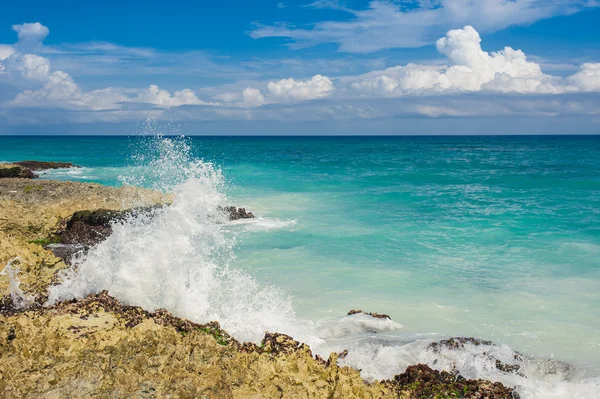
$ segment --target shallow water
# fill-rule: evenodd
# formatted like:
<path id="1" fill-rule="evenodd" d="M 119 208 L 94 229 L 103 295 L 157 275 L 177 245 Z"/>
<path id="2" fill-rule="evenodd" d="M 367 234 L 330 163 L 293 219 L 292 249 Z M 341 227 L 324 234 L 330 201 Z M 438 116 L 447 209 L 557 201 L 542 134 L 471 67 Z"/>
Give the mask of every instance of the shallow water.
<path id="1" fill-rule="evenodd" d="M 450 361 L 438 361 L 439 368 L 458 363 L 464 376 L 490 378 L 519 386 L 524 397 L 597 397 L 600 368 L 600 144 L 599 137 L 204 138 L 170 139 L 143 137 L 0 137 L 0 160 L 36 159 L 75 162 L 83 169 L 49 171 L 42 177 L 114 184 L 130 183 L 179 192 L 177 206 L 150 220 L 133 220 L 115 230 L 116 234 L 83 262 L 88 270 L 56 294 L 79 296 L 103 287 L 130 304 L 174 309 L 180 315 L 204 321 L 215 317 L 241 338 L 258 340 L 265 329 L 288 332 L 323 352 L 351 348 L 347 363 L 362 368 L 366 378 L 389 377 L 413 362 L 435 362 L 426 342 L 452 335 L 475 336 L 500 344 L 499 355 L 509 359 L 514 350 L 536 357 L 532 364 L 551 358 L 571 363 L 577 368 L 564 375 L 529 370 L 527 379 L 497 372 L 475 348 L 449 355 Z M 249 207 L 259 218 L 217 227 L 213 218 L 202 219 L 217 202 Z M 352 307 L 389 314 L 397 324 L 376 325 L 356 317 L 342 318 Z M 108 274 L 97 275 L 95 265 L 111 263 Z M 159 294 L 180 287 L 179 296 Z M 152 252 L 144 249 L 154 239 Z"/>

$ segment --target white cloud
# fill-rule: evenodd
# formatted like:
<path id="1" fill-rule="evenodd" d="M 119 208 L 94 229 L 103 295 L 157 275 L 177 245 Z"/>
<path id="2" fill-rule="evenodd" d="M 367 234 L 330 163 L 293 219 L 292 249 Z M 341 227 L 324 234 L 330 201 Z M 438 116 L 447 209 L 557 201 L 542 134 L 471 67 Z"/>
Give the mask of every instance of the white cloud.
<path id="1" fill-rule="evenodd" d="M 247 87 L 249 88 L 244 89 L 242 93 L 242 101 L 244 106 L 252 107 L 259 106 L 265 104 L 265 99 L 260 90 L 253 88 Z"/>
<path id="2" fill-rule="evenodd" d="M 522 51 L 507 47 L 497 52 L 482 51 L 480 35 L 473 27 L 467 26 L 462 29 L 450 31 L 437 42 L 437 49 L 446 57 L 446 64 L 425 65 L 409 64 L 352 76 L 338 76 L 342 72 L 325 71 L 330 77 L 314 73 L 323 72 L 324 64 L 314 63 L 309 75 L 305 69 L 287 71 L 284 76 L 313 76 L 309 78 L 263 79 L 264 70 L 282 70 L 276 64 L 260 67 L 261 80 L 244 78 L 216 87 L 203 87 L 198 93 L 217 102 L 205 102 L 189 89 L 167 91 L 155 85 L 129 89 L 110 87 L 98 90 L 84 90 L 68 72 L 79 68 L 57 67 L 52 50 L 45 47 L 38 53 L 25 51 L 19 45 L 0 47 L 0 83 L 13 85 L 20 93 L 13 99 L 0 104 L 0 117 L 14 120 L 66 120 L 78 122 L 106 122 L 131 121 L 147 115 L 166 120 L 187 120 L 318 121 L 345 120 L 352 130 L 354 120 L 369 119 L 375 124 L 386 118 L 448 118 L 517 115 L 530 116 L 597 115 L 597 94 L 580 94 L 584 92 L 600 92 L 600 64 L 582 64 L 572 76 L 565 78 L 544 73 L 540 64 L 527 57 Z M 106 43 L 86 46 L 83 51 L 91 51 L 130 52 Z M 41 43 L 43 29 L 24 34 Z M 107 62 L 100 53 L 95 54 L 100 68 Z M 144 52 L 136 52 L 136 57 L 144 57 Z M 195 70 L 196 78 L 204 75 Z M 379 65 L 369 65 L 370 70 Z"/>
<path id="3" fill-rule="evenodd" d="M 247 87 L 240 93 L 223 93 L 216 97 L 232 105 L 246 107 L 258 107 L 267 104 L 293 103 L 321 99 L 329 97 L 334 89 L 333 83 L 328 77 L 318 74 L 307 80 L 296 80 L 292 78 L 270 81 L 266 85 L 266 94 L 263 94 L 258 88 Z"/>
<path id="4" fill-rule="evenodd" d="M 176 91 L 172 94 L 152 84 L 147 90 L 108 88 L 84 92 L 67 72 L 59 70 L 52 70 L 49 59 L 39 55 L 24 51 L 39 50 L 43 40 L 49 33 L 48 28 L 36 22 L 12 26 L 20 39 L 14 47 L 4 46 L 0 47 L 0 71 L 5 81 L 19 87 L 23 86 L 28 88 L 18 94 L 15 99 L 5 104 L 9 107 L 46 107 L 93 111 L 122 109 L 124 103 L 141 103 L 156 106 L 161 108 L 178 107 L 184 105 L 218 105 L 201 101 L 191 89 Z"/>
<path id="5" fill-rule="evenodd" d="M 448 60 L 447 66 L 437 66 L 409 64 L 405 66 L 398 66 L 357 76 L 341 78 L 340 82 L 361 95 L 371 96 L 392 97 L 408 95 L 456 92 L 474 92 L 483 91 L 507 93 L 512 92 L 517 93 L 558 94 L 567 92 L 600 90 L 600 71 L 595 64 L 584 64 L 580 72 L 567 80 L 543 73 L 539 64 L 528 60 L 522 51 L 506 47 L 501 51 L 490 53 L 482 50 L 480 35 L 471 25 L 461 29 L 449 31 L 446 36 L 436 42 L 438 51 L 446 56 Z"/>
<path id="6" fill-rule="evenodd" d="M 180 91 L 175 91 L 172 96 L 167 90 L 158 89 L 160 88 L 155 85 L 151 85 L 148 89 L 137 95 L 137 101 L 142 103 L 153 104 L 158 106 L 167 108 L 170 107 L 176 107 L 184 105 L 214 105 L 214 103 L 207 103 L 199 99 L 193 91 L 189 89 L 185 89 Z"/>
<path id="7" fill-rule="evenodd" d="M 600 63 L 584 63 L 581 67 L 579 72 L 569 78 L 569 81 L 574 85 L 581 91 L 585 92 L 596 91 L 600 91 Z"/>
<path id="8" fill-rule="evenodd" d="M 9 45 L 0 44 L 0 61 L 2 61 L 6 59 L 12 55 L 15 51 L 13 47 Z"/>
<path id="9" fill-rule="evenodd" d="M 15 52 L 4 61 L 5 68 L 7 72 L 12 74 L 14 78 L 22 78 L 26 80 L 32 80 L 42 82 L 46 81 L 50 75 L 50 63 L 48 59 L 34 54 L 26 54 Z"/>
<path id="10" fill-rule="evenodd" d="M 334 88 L 332 81 L 327 77 L 319 74 L 314 76 L 309 80 L 303 81 L 297 81 L 292 78 L 269 82 L 267 88 L 271 96 L 279 100 L 286 101 L 303 101 L 323 98 L 328 97 Z"/>
<path id="11" fill-rule="evenodd" d="M 38 22 L 33 23 L 25 23 L 12 26 L 13 30 L 17 33 L 19 41 L 26 40 L 31 40 L 42 41 L 49 33 L 49 29 L 45 26 Z"/>
<path id="12" fill-rule="evenodd" d="M 473 24 L 480 32 L 494 32 L 510 26 L 527 24 L 553 16 L 573 13 L 598 4 L 594 1 L 582 0 L 438 0 L 420 1 L 417 8 L 406 8 L 405 2 L 396 2 L 384 0 L 371 1 L 366 10 L 354 10 L 343 7 L 338 1 L 319 0 L 312 4 L 313 7 L 339 9 L 347 12 L 352 18 L 345 21 L 324 21 L 316 23 L 312 29 L 293 28 L 283 24 L 268 26 L 258 25 L 250 34 L 252 38 L 277 37 L 285 37 L 293 39 L 296 47 L 310 46 L 322 43 L 338 43 L 340 51 L 360 53 L 378 51 L 383 49 L 405 47 L 418 47 L 429 44 L 446 31 L 455 27 Z"/>
<path id="13" fill-rule="evenodd" d="M 35 51 L 41 49 L 43 41 L 49 33 L 49 29 L 38 22 L 33 23 L 25 23 L 17 25 L 13 25 L 12 28 L 18 35 L 18 41 L 16 45 L 20 51 L 24 52 Z"/>

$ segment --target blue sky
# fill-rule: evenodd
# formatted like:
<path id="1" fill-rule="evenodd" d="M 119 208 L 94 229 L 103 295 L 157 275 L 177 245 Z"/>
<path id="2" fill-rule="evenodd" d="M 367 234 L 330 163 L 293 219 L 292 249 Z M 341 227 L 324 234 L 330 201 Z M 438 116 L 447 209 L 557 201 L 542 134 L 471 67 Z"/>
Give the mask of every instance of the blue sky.
<path id="1" fill-rule="evenodd" d="M 458 0 L 348 1 L 321 0 L 317 1 L 207 2 L 161 1 L 50 2 L 6 3 L 0 16 L 0 134 L 124 134 L 138 132 L 141 120 L 157 120 L 190 134 L 455 134 L 600 133 L 600 3 L 594 0 Z"/>

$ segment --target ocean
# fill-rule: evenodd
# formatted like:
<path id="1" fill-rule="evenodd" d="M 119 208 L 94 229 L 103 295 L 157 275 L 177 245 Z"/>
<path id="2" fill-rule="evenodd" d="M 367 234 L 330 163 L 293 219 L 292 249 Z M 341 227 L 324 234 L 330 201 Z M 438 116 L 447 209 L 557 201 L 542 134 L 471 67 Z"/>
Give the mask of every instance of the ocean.
<path id="1" fill-rule="evenodd" d="M 175 203 L 156 218 L 129 221 L 115 228 L 115 235 L 95 249 L 51 296 L 54 300 L 82 296 L 104 288 L 126 303 L 152 309 L 162 307 L 199 322 L 217 320 L 237 338 L 259 342 L 265 330 L 289 333 L 326 357 L 330 351 L 350 350 L 343 363 L 360 368 L 366 379 L 389 378 L 419 361 L 440 368 L 456 367 L 465 377 L 490 379 L 517 386 L 522 398 L 600 398 L 600 136 L 304 137 L 173 137 L 138 135 L 128 137 L 70 136 L 0 136 L 0 161 L 36 160 L 73 162 L 83 168 L 45 172 L 40 177 L 114 185 L 135 184 L 177 193 Z M 453 336 L 477 337 L 495 343 L 439 354 L 427 349 L 428 343 Z M 216 223 L 211 214 L 217 204 L 244 206 L 258 217 L 234 223 Z M 512 363 L 517 352 L 525 357 L 523 377 L 497 370 L 489 354 Z M 352 309 L 389 314 L 394 321 L 345 316 Z"/>

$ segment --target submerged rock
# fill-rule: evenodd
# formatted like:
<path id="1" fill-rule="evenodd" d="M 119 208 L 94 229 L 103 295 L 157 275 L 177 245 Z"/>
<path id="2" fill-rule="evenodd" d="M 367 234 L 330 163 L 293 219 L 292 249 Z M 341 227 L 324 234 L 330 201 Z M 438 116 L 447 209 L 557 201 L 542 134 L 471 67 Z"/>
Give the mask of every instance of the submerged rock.
<path id="1" fill-rule="evenodd" d="M 350 310 L 347 315 L 349 316 L 357 314 L 364 314 L 370 316 L 374 318 L 383 319 L 387 319 L 391 320 L 391 318 L 389 315 L 385 314 L 371 313 L 365 312 L 361 310 L 356 310 L 352 309 L 354 310 Z"/>
<path id="2" fill-rule="evenodd" d="M 453 337 L 448 339 L 437 342 L 431 343 L 428 348 L 433 350 L 435 352 L 439 352 L 443 348 L 454 350 L 464 349 L 466 344 L 477 346 L 484 345 L 489 346 L 494 344 L 491 341 L 483 340 L 477 338 L 469 337 Z"/>
<path id="3" fill-rule="evenodd" d="M 447 339 L 432 343 L 427 348 L 435 353 L 440 353 L 442 349 L 455 350 L 464 350 L 466 345 L 471 345 L 476 347 L 481 346 L 497 346 L 490 341 L 480 339 L 471 337 L 454 337 Z M 492 354 L 487 351 L 485 351 L 481 354 L 488 359 L 493 361 L 497 369 L 506 373 L 513 373 L 525 378 L 522 368 L 523 356 L 517 352 L 514 351 L 513 358 L 517 363 L 510 364 L 498 359 Z"/>

